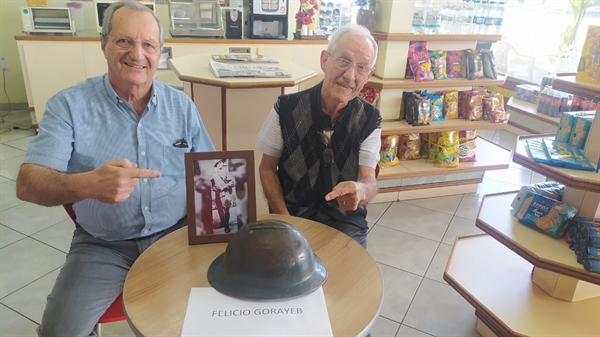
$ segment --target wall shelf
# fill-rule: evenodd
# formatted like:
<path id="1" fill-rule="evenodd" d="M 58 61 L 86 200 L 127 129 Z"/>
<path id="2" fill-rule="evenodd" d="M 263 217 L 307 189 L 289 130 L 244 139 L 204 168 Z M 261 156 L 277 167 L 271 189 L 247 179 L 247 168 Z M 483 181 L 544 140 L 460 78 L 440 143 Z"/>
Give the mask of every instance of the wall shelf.
<path id="1" fill-rule="evenodd" d="M 411 79 L 381 79 L 373 77 L 364 85 L 367 87 L 381 89 L 409 89 L 413 90 L 420 89 L 460 88 L 461 87 L 484 86 L 501 86 L 505 81 L 505 77 L 499 75 L 497 79 L 491 79 L 469 80 L 462 78 L 453 78 L 445 80 L 436 80 L 428 82 L 416 82 Z"/>
<path id="2" fill-rule="evenodd" d="M 474 307 L 477 315 L 493 333 L 499 336 L 578 336 L 595 337 L 600 335 L 600 325 L 597 320 L 600 315 L 600 297 L 577 302 L 569 302 L 548 296 L 546 292 L 531 282 L 531 264 L 489 236 L 484 234 L 457 238 L 453 247 L 444 275 L 444 280 Z"/>
<path id="3" fill-rule="evenodd" d="M 555 238 L 520 223 L 513 215 L 514 211 L 510 205 L 517 193 L 512 192 L 484 195 L 476 222 L 476 226 L 510 249 L 536 267 L 548 270 L 588 282 L 600 285 L 600 274 L 586 271 L 581 264 L 577 263 L 575 253 L 569 249 L 568 245 L 564 240 Z"/>
<path id="4" fill-rule="evenodd" d="M 449 119 L 451 120 L 435 121 L 430 122 L 430 125 L 416 126 L 412 126 L 403 120 L 389 121 L 382 121 L 382 136 L 396 135 L 410 133 L 424 133 L 448 131 L 474 130 L 495 129 L 502 129 L 506 127 L 506 123 L 494 123 L 488 120 L 478 121 L 469 121 L 462 119 Z"/>
<path id="5" fill-rule="evenodd" d="M 553 89 L 570 93 L 587 98 L 600 98 L 600 84 L 594 84 L 577 81 L 574 76 L 561 76 L 554 79 L 552 87 Z"/>
<path id="6" fill-rule="evenodd" d="M 511 97 L 507 103 L 507 108 L 520 112 L 540 121 L 554 126 L 558 126 L 560 121 L 560 117 L 552 117 L 542 113 L 537 112 L 537 105 L 535 104 Z"/>
<path id="7" fill-rule="evenodd" d="M 370 34 L 377 40 L 390 41 L 498 41 L 502 39 L 502 35 L 467 34 L 423 34 L 401 33 L 388 33 L 375 31 Z"/>
<path id="8" fill-rule="evenodd" d="M 554 139 L 554 134 L 547 134 L 545 135 L 519 136 L 515 148 L 513 159 L 514 162 L 541 174 L 551 179 L 561 183 L 568 187 L 570 187 L 585 191 L 600 193 L 600 174 L 592 171 L 584 171 L 551 166 L 535 162 L 531 158 L 526 143 L 527 139 L 540 140 L 547 138 Z M 594 165 L 595 161 L 589 161 Z"/>
<path id="9" fill-rule="evenodd" d="M 470 172 L 477 172 L 508 168 L 511 156 L 511 151 L 486 140 L 478 137 L 476 153 L 477 157 L 477 161 L 468 163 L 460 163 L 459 167 L 453 168 L 443 168 L 437 167 L 432 163 L 430 163 L 423 159 L 400 161 L 400 165 L 381 169 L 378 180 L 404 179 L 405 178 L 423 177 Z"/>

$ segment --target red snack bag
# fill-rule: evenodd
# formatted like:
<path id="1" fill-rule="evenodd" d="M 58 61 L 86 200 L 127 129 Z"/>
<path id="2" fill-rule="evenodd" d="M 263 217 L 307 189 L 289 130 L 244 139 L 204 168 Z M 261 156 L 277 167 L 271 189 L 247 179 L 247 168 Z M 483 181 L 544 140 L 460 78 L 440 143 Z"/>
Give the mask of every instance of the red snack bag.
<path id="1" fill-rule="evenodd" d="M 455 78 L 462 77 L 461 70 L 461 60 L 463 52 L 462 49 L 458 51 L 446 51 L 446 69 L 448 78 Z"/>
<path id="2" fill-rule="evenodd" d="M 426 47 L 426 41 L 410 41 L 408 56 L 410 67 L 414 75 L 414 82 L 423 82 L 430 81 L 434 80 L 434 75 L 431 69 L 430 59 Z"/>

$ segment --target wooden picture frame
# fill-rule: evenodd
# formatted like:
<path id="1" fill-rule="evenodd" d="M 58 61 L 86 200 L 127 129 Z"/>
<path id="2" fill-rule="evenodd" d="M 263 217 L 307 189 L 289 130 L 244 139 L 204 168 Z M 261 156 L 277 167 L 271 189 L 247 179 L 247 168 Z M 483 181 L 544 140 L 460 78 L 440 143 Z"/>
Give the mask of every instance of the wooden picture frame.
<path id="1" fill-rule="evenodd" d="M 190 245 L 207 243 L 228 242 L 235 233 L 243 226 L 256 220 L 255 174 L 254 161 L 254 151 L 244 151 L 192 152 L 185 154 L 185 163 L 188 229 L 188 240 Z"/>

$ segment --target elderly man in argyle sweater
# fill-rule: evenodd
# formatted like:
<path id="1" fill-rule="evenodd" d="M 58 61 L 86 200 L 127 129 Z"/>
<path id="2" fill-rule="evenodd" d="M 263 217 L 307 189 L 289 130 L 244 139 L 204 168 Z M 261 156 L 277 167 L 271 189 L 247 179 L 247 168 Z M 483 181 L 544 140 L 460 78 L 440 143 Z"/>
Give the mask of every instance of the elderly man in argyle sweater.
<path id="1" fill-rule="evenodd" d="M 313 220 L 328 225 L 345 233 L 365 247 L 368 228 L 366 220 L 366 204 L 377 192 L 375 169 L 379 159 L 381 127 L 381 118 L 379 110 L 357 95 L 372 74 L 377 54 L 377 45 L 367 28 L 354 24 L 349 24 L 339 28 L 331 37 L 328 49 L 321 52 L 320 59 L 321 67 L 324 72 L 324 80 L 316 86 L 301 92 L 280 96 L 260 130 L 256 147 L 263 153 L 259 170 L 261 181 L 271 212 L 279 214 L 288 214 Z"/>

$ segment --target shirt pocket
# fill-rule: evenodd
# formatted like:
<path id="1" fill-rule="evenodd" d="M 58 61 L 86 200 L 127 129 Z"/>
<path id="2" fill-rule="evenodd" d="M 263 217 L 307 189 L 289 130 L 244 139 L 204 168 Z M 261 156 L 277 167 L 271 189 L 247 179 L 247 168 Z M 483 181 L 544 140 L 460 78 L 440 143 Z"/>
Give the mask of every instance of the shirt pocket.
<path id="1" fill-rule="evenodd" d="M 182 148 L 170 146 L 163 145 L 163 156 L 162 161 L 161 176 L 165 177 L 169 176 L 173 176 L 182 178 L 185 177 L 185 153 L 189 152 L 189 148 Z"/>

